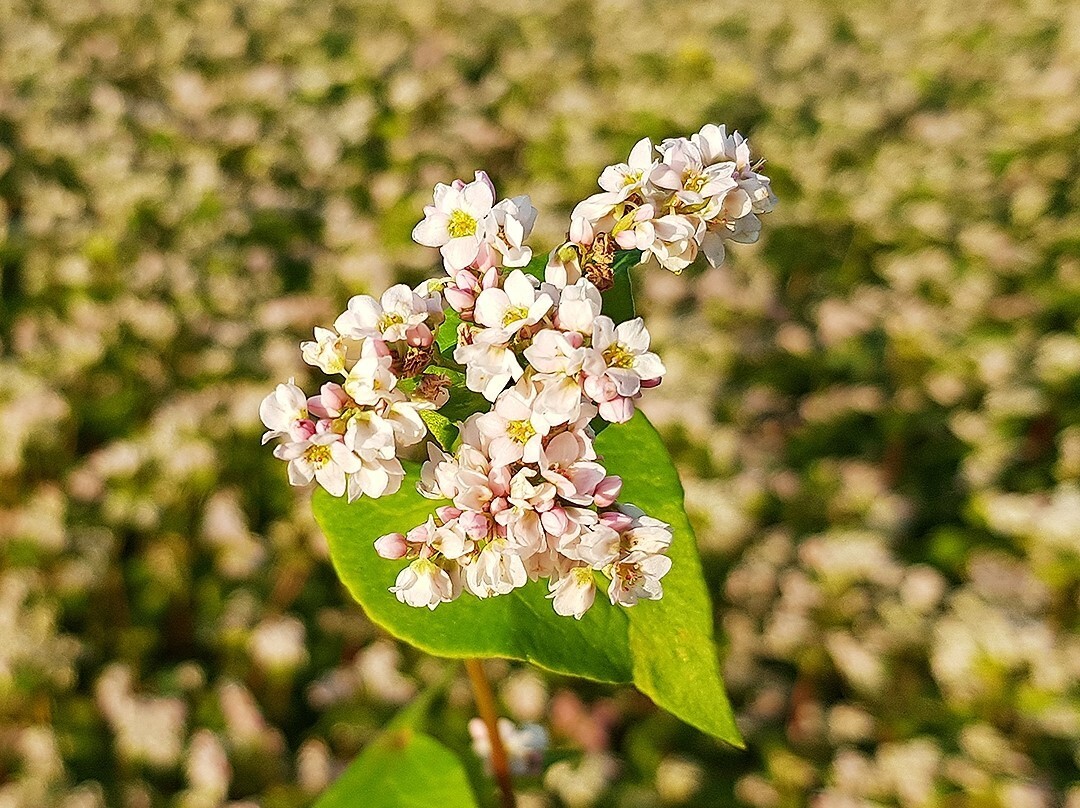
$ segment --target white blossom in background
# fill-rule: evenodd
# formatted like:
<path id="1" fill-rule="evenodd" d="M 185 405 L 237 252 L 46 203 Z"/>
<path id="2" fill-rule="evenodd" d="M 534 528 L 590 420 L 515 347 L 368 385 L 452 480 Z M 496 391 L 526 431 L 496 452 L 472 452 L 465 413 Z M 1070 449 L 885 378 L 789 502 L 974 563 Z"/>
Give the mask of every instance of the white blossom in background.
<path id="1" fill-rule="evenodd" d="M 536 776 L 542 772 L 544 759 L 549 743 L 548 732 L 540 724 L 529 723 L 518 726 L 508 719 L 504 717 L 498 719 L 497 726 L 499 736 L 507 755 L 512 774 L 516 776 Z M 491 746 L 488 728 L 484 721 L 478 717 L 470 720 L 468 726 L 474 752 L 489 768 L 491 764 Z"/>

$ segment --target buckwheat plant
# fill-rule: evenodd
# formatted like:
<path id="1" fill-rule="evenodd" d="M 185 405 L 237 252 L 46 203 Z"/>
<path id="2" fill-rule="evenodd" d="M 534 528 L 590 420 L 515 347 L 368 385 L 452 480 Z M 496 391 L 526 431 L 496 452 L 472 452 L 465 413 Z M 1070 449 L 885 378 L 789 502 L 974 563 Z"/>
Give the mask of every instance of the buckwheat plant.
<path id="1" fill-rule="evenodd" d="M 290 380 L 265 398 L 260 414 L 294 485 L 318 484 L 328 494 L 314 498 L 315 515 L 328 537 L 336 569 L 373 620 L 400 638 L 439 655 L 467 658 L 486 733 L 483 743 L 506 804 L 512 804 L 509 765 L 494 707 L 478 656 L 524 659 L 551 670 L 614 682 L 630 682 L 691 724 L 732 743 L 739 742 L 718 674 L 712 639 L 712 617 L 676 473 L 657 434 L 635 407 L 644 393 L 662 382 L 666 370 L 633 306 L 630 269 L 650 263 L 679 274 L 702 253 L 713 267 L 723 262 L 726 241 L 753 242 L 776 199 L 742 135 L 711 124 L 690 137 L 637 142 L 626 161 L 603 169 L 599 191 L 575 206 L 565 242 L 538 259 L 526 243 L 538 214 L 526 195 L 500 201 L 488 175 L 437 185 L 412 238 L 439 251 L 443 272 L 415 289 L 394 285 L 379 297 L 355 296 L 330 328 L 320 328 L 301 347 L 304 360 L 332 378 L 310 397 Z M 409 458 L 426 439 L 426 460 L 419 466 Z M 660 601 L 627 613 L 641 601 Z"/>

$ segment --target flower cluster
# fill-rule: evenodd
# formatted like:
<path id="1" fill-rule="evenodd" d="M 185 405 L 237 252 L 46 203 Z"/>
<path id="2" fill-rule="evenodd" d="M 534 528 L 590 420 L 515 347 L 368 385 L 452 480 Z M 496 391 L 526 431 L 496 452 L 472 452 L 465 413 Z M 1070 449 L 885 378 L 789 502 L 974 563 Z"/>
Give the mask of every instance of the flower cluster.
<path id="1" fill-rule="evenodd" d="M 413 230 L 413 239 L 422 245 L 439 248 L 447 273 L 453 276 L 471 267 L 485 269 L 501 266 L 520 267 L 528 264 L 532 256 L 532 250 L 523 243 L 532 231 L 537 215 L 529 197 L 524 195 L 496 202 L 495 187 L 485 171 L 477 171 L 473 183 L 456 180 L 449 186 L 441 183 L 434 188 L 433 204 L 424 208 L 425 217 Z"/>
<path id="2" fill-rule="evenodd" d="M 691 137 L 666 139 L 655 149 L 649 138 L 642 139 L 633 147 L 627 162 L 607 167 L 598 180 L 603 191 L 585 199 L 573 210 L 567 243 L 552 253 L 548 266 L 548 278 L 572 280 L 584 273 L 593 276 L 604 286 L 604 269 L 614 248 L 642 251 L 642 261 L 653 257 L 663 268 L 680 273 L 702 253 L 713 267 L 724 261 L 726 239 L 749 244 L 757 240 L 761 225 L 758 216 L 771 211 L 776 202 L 768 178 L 757 171 L 761 164 L 751 162 L 749 143 L 736 131 L 729 135 L 725 127 L 708 124 Z"/>
<path id="3" fill-rule="evenodd" d="M 594 448 L 594 420 L 615 424 L 628 422 L 643 391 L 659 385 L 666 371 L 640 317 L 618 322 L 604 312 L 603 292 L 612 287 L 615 248 L 656 256 L 665 267 L 682 270 L 702 248 L 712 261 L 722 253 L 722 238 L 750 240 L 759 227 L 756 215 L 773 205 L 767 179 L 756 173 L 743 138 L 709 126 L 691 138 L 663 141 L 654 160 L 651 142 L 640 141 L 627 164 L 607 168 L 599 180 L 605 191 L 580 203 L 572 217 L 571 240 L 535 267 L 527 240 L 537 216 L 527 195 L 498 201 L 494 185 L 483 171 L 472 181 L 438 185 L 412 238 L 441 252 L 445 274 L 416 288 L 393 286 L 380 299 L 355 296 L 331 329 L 316 328 L 314 340 L 301 345 L 305 362 L 344 380 L 324 383 L 319 396 L 309 398 L 291 381 L 264 399 L 261 412 L 269 439 L 282 438 L 275 455 L 288 461 L 293 484 L 317 482 L 334 495 L 377 497 L 397 491 L 404 476 L 398 450 L 421 442 L 427 431 L 421 410 L 440 410 L 455 391 L 479 393 L 488 401 L 457 425 L 458 441 L 440 448 L 431 442 L 417 489 L 428 498 L 449 501 L 407 534 L 389 533 L 375 543 L 380 557 L 409 560 L 391 590 L 402 603 L 432 609 L 466 591 L 480 598 L 506 594 L 532 580 L 547 578 L 555 612 L 580 618 L 593 604 L 599 575 L 605 576 L 610 602 L 625 605 L 662 596 L 661 578 L 669 571 L 670 527 L 617 500 L 623 481 L 605 470 Z"/>
<path id="4" fill-rule="evenodd" d="M 583 406 L 579 420 L 552 426 L 536 412 L 537 388 L 525 379 L 502 395 L 491 412 L 470 416 L 462 426 L 462 444 L 451 454 L 431 444 L 418 488 L 427 497 L 451 501 L 407 534 L 391 533 L 376 541 L 378 555 L 390 559 L 414 559 L 399 575 L 392 590 L 402 603 L 432 609 L 466 591 L 480 598 L 506 594 L 535 578 L 546 577 L 556 613 L 579 618 L 594 604 L 597 570 L 610 579 L 607 593 L 611 602 L 629 606 L 640 600 L 662 597 L 661 579 L 672 565 L 665 553 L 672 539 L 669 527 L 628 505 L 615 505 L 623 482 L 598 463 L 588 422 L 596 408 Z"/>
<path id="5" fill-rule="evenodd" d="M 274 455 L 288 462 L 289 482 L 299 486 L 315 481 L 336 497 L 347 493 L 351 502 L 363 495 L 378 497 L 398 491 L 405 472 L 398 458 L 399 448 L 414 445 L 428 432 L 419 410 L 433 408 L 445 400 L 445 390 L 425 373 L 433 351 L 434 331 L 443 320 L 440 298 L 414 292 L 402 284 L 389 288 L 379 301 L 363 294 L 352 298 L 331 329 L 315 328 L 315 340 L 301 344 L 304 360 L 328 374 L 343 377 L 340 382 L 325 382 L 318 395 L 309 398 L 293 381 L 279 385 L 260 405 L 260 416 L 267 429 L 262 441 L 281 438 Z M 410 395 L 399 383 L 404 377 L 414 386 Z"/>

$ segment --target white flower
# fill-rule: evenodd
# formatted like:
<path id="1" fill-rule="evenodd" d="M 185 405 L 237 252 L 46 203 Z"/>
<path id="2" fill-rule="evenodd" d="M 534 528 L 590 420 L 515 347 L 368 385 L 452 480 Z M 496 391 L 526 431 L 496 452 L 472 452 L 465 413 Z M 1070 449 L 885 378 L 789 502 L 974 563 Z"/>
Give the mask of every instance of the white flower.
<path id="1" fill-rule="evenodd" d="M 506 529 L 506 537 L 511 547 L 525 555 L 532 555 L 546 548 L 545 532 L 541 520 L 541 512 L 550 508 L 554 501 L 556 493 L 553 485 L 545 480 L 535 485 L 531 480 L 537 473 L 527 468 L 523 468 L 511 478 L 509 495 L 506 499 L 507 505 L 495 515 L 496 521 Z"/>
<path id="2" fill-rule="evenodd" d="M 473 541 L 466 536 L 461 526 L 454 520 L 440 526 L 435 527 L 430 537 L 429 542 L 432 547 L 448 559 L 455 560 L 472 551 Z"/>
<path id="3" fill-rule="evenodd" d="M 752 163 L 749 142 L 736 130 L 729 136 L 724 125 L 707 124 L 696 134 L 691 136 L 691 140 L 698 148 L 704 160 L 711 163 L 729 161 L 735 164 L 734 176 L 739 186 L 748 196 L 751 202 L 753 212 L 759 214 L 768 213 L 775 207 L 776 197 L 772 192 L 769 178 L 756 172 Z"/>
<path id="4" fill-rule="evenodd" d="M 464 569 L 465 583 L 466 589 L 478 597 L 483 598 L 506 594 L 515 589 L 525 585 L 528 579 L 527 573 L 521 557 L 518 553 L 511 551 L 505 539 L 493 539 L 475 555 Z"/>
<path id="5" fill-rule="evenodd" d="M 548 421 L 535 408 L 537 391 L 532 385 L 524 383 L 502 392 L 497 399 L 492 410 L 479 416 L 476 422 L 477 428 L 488 440 L 488 453 L 494 466 L 503 466 L 520 461 L 535 463 L 539 460 L 543 439 L 551 429 Z"/>
<path id="6" fill-rule="evenodd" d="M 354 339 L 371 338 L 394 342 L 408 339 L 417 328 L 433 315 L 432 307 L 440 305 L 439 297 L 424 297 L 402 283 L 386 289 L 379 302 L 369 295 L 358 295 L 349 300 L 346 311 L 335 320 L 335 327 L 339 333 Z"/>
<path id="7" fill-rule="evenodd" d="M 522 243 L 530 235 L 537 217 L 537 211 L 526 194 L 501 201 L 494 205 L 487 220 L 484 237 L 502 256 L 504 265 L 510 267 L 520 267 L 528 264 L 532 256 L 532 250 Z"/>
<path id="8" fill-rule="evenodd" d="M 678 201 L 687 206 L 706 206 L 714 198 L 721 197 L 738 185 L 733 176 L 735 168 L 734 162 L 711 163 L 704 158 L 698 145 L 686 138 L 664 140 L 659 149 L 662 158 L 651 177 L 653 184 L 662 189 L 673 192 Z"/>
<path id="9" fill-rule="evenodd" d="M 397 574 L 397 578 L 390 590 L 398 600 L 405 604 L 419 608 L 426 606 L 433 610 L 438 604 L 451 602 L 459 594 L 454 579 L 446 570 L 436 564 L 428 558 L 419 558 Z"/>
<path id="10" fill-rule="evenodd" d="M 612 605 L 634 606 L 639 599 L 657 600 L 663 596 L 663 589 L 660 579 L 669 572 L 672 565 L 671 559 L 665 555 L 651 555 L 643 553 L 631 553 L 618 561 L 610 570 L 611 580 L 608 589 L 608 595 Z"/>
<path id="11" fill-rule="evenodd" d="M 619 192 L 604 191 L 590 196 L 578 203 L 573 210 L 571 214 L 572 223 L 576 223 L 577 229 L 586 231 L 579 234 L 581 236 L 590 236 L 578 243 L 592 242 L 591 233 L 603 231 L 610 231 L 617 219 L 617 213 L 624 208 L 625 197 Z"/>
<path id="12" fill-rule="evenodd" d="M 483 242 L 485 220 L 491 212 L 494 201 L 494 189 L 486 176 L 477 171 L 476 179 L 471 183 L 450 186 L 440 183 L 435 187 L 433 204 L 425 207 L 425 218 L 414 228 L 412 236 L 415 241 L 428 247 L 439 247 L 447 270 L 454 271 L 466 268 L 476 260 Z"/>
<path id="13" fill-rule="evenodd" d="M 643 191 L 658 163 L 654 156 L 654 149 L 651 141 L 646 137 L 637 142 L 631 151 L 627 162 L 606 167 L 599 179 L 599 185 L 606 191 L 625 199 L 634 193 Z"/>
<path id="14" fill-rule="evenodd" d="M 591 353 L 585 367 L 586 376 L 583 389 L 599 406 L 601 416 L 612 422 L 622 422 L 628 419 L 633 410 L 630 400 L 638 396 L 642 387 L 656 386 L 666 371 L 658 356 L 648 350 L 650 337 L 640 317 L 615 326 L 610 318 L 601 315 L 597 320 L 594 328 Z"/>
<path id="15" fill-rule="evenodd" d="M 360 345 L 354 340 L 344 337 L 332 330 L 314 327 L 314 340 L 301 343 L 302 357 L 307 364 L 320 368 L 324 372 L 331 375 L 345 374 L 348 363 L 358 357 Z"/>
<path id="16" fill-rule="evenodd" d="M 556 325 L 563 331 L 575 331 L 584 335 L 591 335 L 594 323 L 602 308 L 602 297 L 596 286 L 587 279 L 581 278 L 575 282 L 561 288 L 555 318 Z"/>
<path id="17" fill-rule="evenodd" d="M 506 278 L 501 288 L 489 288 L 481 292 L 475 304 L 474 315 L 476 322 L 491 329 L 498 329 L 508 337 L 517 333 L 522 327 L 535 324 L 546 315 L 553 305 L 552 297 L 545 293 L 538 293 L 531 278 L 520 270 L 514 270 Z"/>
<path id="18" fill-rule="evenodd" d="M 555 612 L 561 616 L 572 616 L 579 620 L 594 603 L 596 590 L 594 573 L 591 568 L 584 566 L 575 566 L 560 575 L 551 577 L 549 584 L 549 593 L 547 597 L 552 599 Z"/>
<path id="19" fill-rule="evenodd" d="M 454 360 L 466 367 L 466 385 L 468 389 L 482 394 L 490 401 L 494 401 L 510 381 L 519 379 L 523 372 L 517 357 L 506 343 L 506 336 L 500 329 L 487 329 L 475 335 L 471 343 L 458 345 L 454 352 Z"/>
<path id="20" fill-rule="evenodd" d="M 387 349 L 385 343 L 380 340 L 366 339 L 363 344 L 360 357 L 350 370 L 343 385 L 346 392 L 360 405 L 374 405 L 379 403 L 393 391 L 397 383 L 397 378 L 391 370 L 392 358 Z"/>
<path id="21" fill-rule="evenodd" d="M 678 274 L 691 264 L 698 254 L 700 243 L 700 236 L 704 229 L 704 223 L 679 214 L 668 214 L 652 221 L 656 238 L 648 249 L 662 267 Z"/>
<path id="22" fill-rule="evenodd" d="M 308 419 L 308 403 L 306 394 L 290 380 L 288 383 L 278 384 L 273 392 L 265 397 L 260 405 L 260 418 L 269 431 L 264 434 L 262 441 L 263 445 L 275 437 L 288 436 L 293 432 L 298 424 Z"/>
<path id="23" fill-rule="evenodd" d="M 362 460 L 346 446 L 341 436 L 333 432 L 317 432 L 309 437 L 279 445 L 274 450 L 275 457 L 288 461 L 288 474 L 291 485 L 305 485 L 315 480 L 333 496 L 342 496 L 346 490 L 347 480 L 346 475 L 360 471 L 363 466 Z"/>
<path id="24" fill-rule="evenodd" d="M 562 432 L 555 436 L 540 451 L 539 466 L 542 477 L 554 485 L 560 497 L 568 502 L 580 505 L 592 505 L 592 496 L 596 488 L 607 476 L 606 470 L 598 463 L 584 458 L 587 452 L 582 440 L 572 432 Z"/>
<path id="25" fill-rule="evenodd" d="M 670 527 L 662 521 L 646 516 L 638 509 L 632 506 L 622 506 L 622 518 L 631 520 L 629 528 L 622 532 L 620 539 L 620 557 L 607 569 L 611 582 L 608 589 L 609 598 L 613 604 L 632 606 L 640 599 L 660 599 L 664 593 L 660 579 L 671 569 L 671 559 L 665 554 L 670 546 L 672 538 Z"/>
<path id="26" fill-rule="evenodd" d="M 576 332 L 564 333 L 546 328 L 535 336 L 531 345 L 524 352 L 530 364 L 537 372 L 534 379 L 540 390 L 535 409 L 543 414 L 548 423 L 555 425 L 575 420 L 579 416 L 582 395 L 580 375 L 584 364 L 589 356 L 589 351 L 583 347 L 581 335 Z"/>
<path id="27" fill-rule="evenodd" d="M 453 601 L 457 594 L 453 579 L 447 571 L 426 558 L 418 558 L 398 574 L 394 587 L 389 588 L 399 601 L 413 607 L 426 607 L 433 610 L 441 603 Z"/>
<path id="28" fill-rule="evenodd" d="M 405 476 L 403 467 L 398 459 L 386 459 L 364 460 L 362 468 L 357 472 L 349 476 L 348 485 L 348 500 L 352 502 L 364 495 L 374 498 L 391 495 L 398 491 Z"/>

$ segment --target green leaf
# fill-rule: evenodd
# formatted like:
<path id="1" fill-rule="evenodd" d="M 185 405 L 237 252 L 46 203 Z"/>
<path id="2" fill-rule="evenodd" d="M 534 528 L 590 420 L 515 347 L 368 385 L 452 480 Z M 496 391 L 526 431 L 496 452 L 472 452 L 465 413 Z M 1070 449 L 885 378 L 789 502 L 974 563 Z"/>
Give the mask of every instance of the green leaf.
<path id="1" fill-rule="evenodd" d="M 445 309 L 445 320 L 439 327 L 436 333 L 436 342 L 442 354 L 447 354 L 452 358 L 453 350 L 457 343 L 457 334 L 458 328 L 462 321 L 459 313 L 455 310 L 447 306 Z"/>
<path id="2" fill-rule="evenodd" d="M 532 276 L 543 282 L 545 279 L 546 266 L 549 258 L 549 253 L 543 253 L 535 254 L 527 265 L 520 268 L 524 273 Z"/>
<path id="3" fill-rule="evenodd" d="M 453 422 L 439 411 L 429 410 L 419 410 L 420 417 L 424 422 L 430 433 L 444 450 L 450 450 L 458 436 L 459 431 Z"/>
<path id="4" fill-rule="evenodd" d="M 503 657 L 528 661 L 548 670 L 613 683 L 633 683 L 659 705 L 699 729 L 737 746 L 742 744 L 721 682 L 713 632 L 713 616 L 691 527 L 684 511 L 682 487 L 660 436 L 640 412 L 629 423 L 613 426 L 597 438 L 596 448 L 609 472 L 623 477 L 623 500 L 672 525 L 672 569 L 663 580 L 665 595 L 660 601 L 643 601 L 631 608 L 613 607 L 602 593 L 581 621 L 555 616 L 542 582 L 534 582 L 505 596 L 482 600 L 465 595 L 430 612 L 400 604 L 388 591 L 404 563 L 379 559 L 372 546 L 375 539 L 388 532 L 405 532 L 426 520 L 436 505 L 414 491 L 419 468 L 407 463 L 408 475 L 397 495 L 377 500 L 363 499 L 350 505 L 319 490 L 312 499 L 316 518 L 327 537 L 337 573 L 372 620 L 397 637 L 429 653 L 449 657 Z"/>
<path id="5" fill-rule="evenodd" d="M 369 744 L 334 783 L 324 792 L 316 803 L 314 808 L 431 808 L 477 808 L 478 804 L 469 785 L 464 767 L 451 751 L 434 739 L 407 726 L 393 726 Z"/>
<path id="6" fill-rule="evenodd" d="M 463 596 L 430 612 L 400 604 L 388 590 L 405 562 L 382 560 L 373 550 L 373 541 L 387 532 L 404 532 L 425 521 L 437 504 L 414 491 L 419 472 L 417 464 L 403 463 L 408 474 L 397 495 L 376 500 L 362 499 L 351 505 L 320 490 L 313 497 L 315 516 L 328 539 L 335 568 L 349 590 L 373 620 L 394 635 L 427 652 L 444 657 L 504 657 L 526 660 L 552 671 L 610 682 L 629 682 L 632 674 L 626 616 L 604 603 L 589 611 L 580 622 L 555 615 L 542 582 L 533 582 L 511 594 L 484 600 Z"/>
<path id="7" fill-rule="evenodd" d="M 438 411 L 453 423 L 459 423 L 474 413 L 488 411 L 492 405 L 480 394 L 469 390 L 466 386 L 464 374 L 450 369 L 438 369 L 434 371 L 449 378 L 452 384 L 448 391 L 450 398 Z"/>
<path id="8" fill-rule="evenodd" d="M 640 262 L 641 254 L 638 250 L 620 250 L 616 252 L 613 264 L 614 278 L 614 286 L 603 294 L 602 311 L 617 324 L 632 319 L 636 316 L 636 312 L 634 303 L 630 270 Z"/>
<path id="9" fill-rule="evenodd" d="M 597 438 L 596 448 L 609 472 L 620 475 L 624 481 L 620 501 L 636 505 L 648 514 L 672 525 L 673 541 L 669 553 L 673 563 L 671 571 L 663 578 L 664 596 L 658 601 L 642 602 L 629 609 L 629 634 L 634 684 L 657 704 L 693 726 L 736 746 L 744 746 L 721 680 L 713 629 L 714 619 L 711 600 L 705 584 L 694 533 L 684 509 L 683 491 L 677 472 L 659 435 L 640 411 L 627 424 L 614 425 Z"/>

